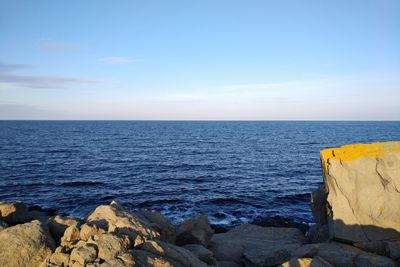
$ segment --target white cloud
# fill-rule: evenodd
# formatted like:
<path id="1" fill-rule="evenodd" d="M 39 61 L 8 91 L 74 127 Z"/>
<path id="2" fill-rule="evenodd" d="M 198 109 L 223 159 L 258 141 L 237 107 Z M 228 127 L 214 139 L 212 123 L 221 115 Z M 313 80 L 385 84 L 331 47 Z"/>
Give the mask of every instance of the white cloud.
<path id="1" fill-rule="evenodd" d="M 129 58 L 130 57 L 123 57 L 111 56 L 109 57 L 105 57 L 97 59 L 99 60 L 97 61 L 102 62 L 113 65 L 127 64 L 137 62 L 137 60 Z"/>

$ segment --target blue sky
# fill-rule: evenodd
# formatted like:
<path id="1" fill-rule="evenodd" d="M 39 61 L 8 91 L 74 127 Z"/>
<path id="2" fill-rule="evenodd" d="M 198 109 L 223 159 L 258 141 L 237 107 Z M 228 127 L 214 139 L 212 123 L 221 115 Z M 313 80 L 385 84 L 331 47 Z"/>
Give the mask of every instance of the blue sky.
<path id="1" fill-rule="evenodd" d="M 37 1 L 0 0 L 0 119 L 124 119 L 243 120 L 400 120 L 400 0 L 308 1 L 214 1 Z"/>

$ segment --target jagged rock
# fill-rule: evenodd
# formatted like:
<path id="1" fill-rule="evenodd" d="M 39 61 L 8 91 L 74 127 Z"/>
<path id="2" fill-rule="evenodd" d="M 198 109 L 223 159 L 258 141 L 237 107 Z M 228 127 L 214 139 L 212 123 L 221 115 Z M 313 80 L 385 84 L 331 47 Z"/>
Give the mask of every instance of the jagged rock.
<path id="1" fill-rule="evenodd" d="M 187 220 L 178 226 L 177 233 L 176 244 L 180 245 L 193 244 L 201 244 L 207 247 L 210 241 L 214 231 L 210 226 L 209 220 L 208 220 L 207 216 L 200 214 L 195 217 L 195 218 Z"/>
<path id="2" fill-rule="evenodd" d="M 80 239 L 86 241 L 91 237 L 95 236 L 96 235 L 98 236 L 107 232 L 104 229 L 100 228 L 96 225 L 92 224 L 84 224 L 80 226 Z"/>
<path id="3" fill-rule="evenodd" d="M 88 243 L 96 245 L 98 249 L 98 257 L 101 259 L 106 261 L 114 258 L 122 252 L 127 250 L 130 246 L 130 242 L 128 238 L 120 237 L 110 234 L 100 234 L 96 240 L 94 240 L 88 241 Z"/>
<path id="4" fill-rule="evenodd" d="M 386 246 L 384 241 L 369 241 L 365 242 L 357 242 L 352 245 L 362 250 L 369 252 L 374 253 L 385 256 L 387 255 L 386 250 Z"/>
<path id="5" fill-rule="evenodd" d="M 64 246 L 70 246 L 71 244 L 71 243 L 80 241 L 80 231 L 77 225 L 72 225 L 68 227 L 67 228 L 64 232 L 64 234 L 61 239 L 61 245 Z"/>
<path id="6" fill-rule="evenodd" d="M 11 225 L 22 224 L 30 221 L 29 213 L 27 205 L 22 202 L 8 203 L 6 203 L 0 202 L 0 218 L 8 224 Z"/>
<path id="7" fill-rule="evenodd" d="M 360 254 L 355 257 L 354 262 L 355 266 L 360 267 L 368 266 L 381 267 L 396 267 L 396 263 L 391 259 L 381 256 L 373 254 Z"/>
<path id="8" fill-rule="evenodd" d="M 122 260 L 117 258 L 113 258 L 115 259 L 111 259 L 106 261 L 99 266 L 101 267 L 126 267 L 126 266 Z"/>
<path id="9" fill-rule="evenodd" d="M 308 240 L 313 243 L 324 242 L 329 241 L 329 230 L 327 224 L 327 201 L 326 203 L 327 194 L 324 185 L 320 185 L 311 195 L 311 208 L 314 219 L 316 224 L 308 229 Z"/>
<path id="10" fill-rule="evenodd" d="M 198 258 L 202 261 L 209 265 L 214 266 L 216 265 L 216 260 L 214 257 L 213 253 L 209 250 L 207 249 L 203 246 L 199 244 L 189 244 L 182 247 L 184 248 L 191 252 Z"/>
<path id="11" fill-rule="evenodd" d="M 8 226 L 8 224 L 4 221 L 0 219 L 0 231 L 7 228 Z"/>
<path id="12" fill-rule="evenodd" d="M 289 261 L 282 264 L 280 267 L 333 267 L 332 265 L 320 257 L 316 256 L 318 257 L 310 258 L 293 258 Z"/>
<path id="13" fill-rule="evenodd" d="M 300 230 L 293 228 L 262 227 L 248 224 L 244 224 L 236 227 L 226 233 L 216 234 L 212 238 L 209 249 L 214 253 L 215 258 L 219 261 L 233 261 L 240 265 L 243 260 L 247 266 L 267 266 L 280 264 L 290 259 L 292 251 L 296 250 L 305 242 L 305 238 Z"/>
<path id="14" fill-rule="evenodd" d="M 117 232 L 121 234 L 125 234 L 129 236 L 132 240 L 136 239 L 138 234 L 146 240 L 160 237 L 160 233 L 153 229 L 148 223 L 141 220 L 136 216 L 114 201 L 109 205 L 102 205 L 97 207 L 87 218 L 87 222 L 97 225 L 98 227 L 106 229 L 110 232 Z"/>
<path id="15" fill-rule="evenodd" d="M 321 158 L 324 176 L 324 181 L 327 193 L 328 223 L 331 238 L 353 242 L 359 242 L 400 238 L 400 232 L 400 147 L 400 142 L 385 142 L 381 143 L 348 145 L 338 148 L 321 150 Z"/>
<path id="16" fill-rule="evenodd" d="M 242 265 L 237 263 L 233 261 L 217 261 L 217 266 L 220 267 L 241 267 Z"/>
<path id="17" fill-rule="evenodd" d="M 80 223 L 79 222 L 78 220 L 72 218 L 62 217 L 58 215 L 54 217 L 49 218 L 48 225 L 51 233 L 56 241 L 59 242 L 65 231 L 69 226 L 76 226 Z"/>
<path id="18" fill-rule="evenodd" d="M 35 266 L 39 266 L 45 259 L 51 255 L 55 247 L 54 241 L 45 225 L 39 221 L 35 220 L 32 222 L 21 224 L 5 229 L 0 232 L 0 266 L 14 267 Z"/>
<path id="19" fill-rule="evenodd" d="M 155 211 L 139 211 L 141 212 L 136 212 L 133 214 L 139 217 L 143 219 L 141 220 L 147 220 L 152 228 L 156 230 L 160 233 L 160 240 L 174 244 L 176 239 L 176 231 L 174 226 L 163 216 L 159 212 Z"/>
<path id="20" fill-rule="evenodd" d="M 385 254 L 389 257 L 395 260 L 400 260 L 400 241 L 385 241 L 385 249 L 386 253 Z"/>
<path id="21" fill-rule="evenodd" d="M 50 256 L 49 261 L 51 263 L 58 266 L 67 267 L 69 262 L 70 255 L 65 253 L 58 252 L 58 253 L 55 252 Z"/>
<path id="22" fill-rule="evenodd" d="M 322 226 L 316 225 L 312 225 L 314 226 L 309 227 L 309 230 L 307 234 L 307 238 L 308 242 L 314 243 L 318 243 L 327 242 L 330 240 L 329 235 L 329 230 L 328 225 L 320 225 Z"/>
<path id="23" fill-rule="evenodd" d="M 70 258 L 70 262 L 77 262 L 82 265 L 84 265 L 88 263 L 92 263 L 97 257 L 97 251 L 96 247 L 90 244 L 77 248 L 74 248 L 71 253 Z"/>
<path id="24" fill-rule="evenodd" d="M 207 266 L 204 262 L 200 261 L 196 256 L 189 251 L 183 248 L 162 241 L 158 241 L 152 240 L 153 241 L 148 241 L 144 243 L 141 249 L 155 255 L 161 256 L 163 258 L 172 263 L 175 262 L 180 265 L 185 266 L 194 266 L 198 267 Z M 174 264 L 171 265 L 175 266 Z"/>
<path id="25" fill-rule="evenodd" d="M 170 259 L 151 253 L 147 251 L 139 250 L 135 250 L 134 253 L 135 264 L 138 266 L 149 267 L 187 267 Z"/>

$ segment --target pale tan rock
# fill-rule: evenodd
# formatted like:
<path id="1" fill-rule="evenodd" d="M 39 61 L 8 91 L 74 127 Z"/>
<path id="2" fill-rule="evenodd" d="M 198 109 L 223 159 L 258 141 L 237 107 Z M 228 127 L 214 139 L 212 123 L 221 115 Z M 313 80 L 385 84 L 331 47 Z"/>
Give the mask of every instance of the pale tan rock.
<path id="1" fill-rule="evenodd" d="M 282 267 L 310 267 L 312 262 L 312 259 L 310 258 L 293 258 L 288 261 L 280 265 Z"/>
<path id="2" fill-rule="evenodd" d="M 400 238 L 400 142 L 384 142 L 382 143 L 346 145 L 340 148 L 328 149 L 321 151 L 321 158 L 324 175 L 324 181 L 327 193 L 328 211 L 328 223 L 331 237 L 338 239 L 355 242 Z"/>
<path id="3" fill-rule="evenodd" d="M 66 267 L 68 266 L 70 256 L 69 254 L 58 252 L 60 253 L 54 253 L 50 256 L 49 261 L 49 262 L 59 266 Z"/>
<path id="4" fill-rule="evenodd" d="M 117 259 L 119 259 L 123 262 L 126 267 L 131 267 L 135 266 L 135 259 L 134 259 L 132 251 L 129 251 L 122 253 L 117 256 Z"/>
<path id="5" fill-rule="evenodd" d="M 92 263 L 97 257 L 97 251 L 96 247 L 90 244 L 84 246 L 76 248 L 73 249 L 70 256 L 70 262 L 77 262 L 82 265 L 84 265 L 88 263 Z"/>
<path id="6" fill-rule="evenodd" d="M 216 265 L 216 259 L 215 259 L 213 254 L 212 251 L 211 251 L 207 249 L 203 246 L 199 244 L 189 244 L 182 247 L 191 252 L 198 258 L 202 261 L 209 265 L 214 266 Z"/>
<path id="7" fill-rule="evenodd" d="M 56 241 L 59 242 L 65 231 L 69 226 L 76 226 L 80 223 L 79 222 L 78 220 L 72 218 L 64 217 L 57 215 L 58 216 L 51 217 L 48 222 L 48 226 L 50 230 L 51 233 Z"/>
<path id="8" fill-rule="evenodd" d="M 0 202 L 0 218 L 8 224 L 11 225 L 22 224 L 30 221 L 29 213 L 28 208 L 23 202 L 8 203 Z"/>
<path id="9" fill-rule="evenodd" d="M 200 214 L 195 217 L 195 218 L 187 220 L 180 225 L 179 225 L 177 229 L 177 233 L 176 244 L 180 245 L 193 244 L 201 244 L 207 247 L 210 241 L 214 231 L 210 226 L 209 220 L 208 220 L 207 216 Z"/>
<path id="10" fill-rule="evenodd" d="M 101 267 L 126 267 L 126 266 L 123 261 L 117 258 L 113 258 L 115 259 L 111 259 L 106 261 L 99 266 Z"/>
<path id="11" fill-rule="evenodd" d="M 199 260 L 196 256 L 189 251 L 181 247 L 176 246 L 166 242 L 153 240 L 152 241 L 148 241 L 144 243 L 141 249 L 155 255 L 161 256 L 162 258 L 166 259 L 170 262 L 175 262 L 183 266 L 191 266 L 206 267 L 207 265 L 203 262 Z"/>
<path id="12" fill-rule="evenodd" d="M 91 237 L 96 235 L 98 236 L 106 232 L 105 230 L 93 224 L 82 224 L 80 228 L 80 239 L 86 241 Z"/>
<path id="13" fill-rule="evenodd" d="M 28 223 L 16 225 L 0 231 L 0 266 L 14 267 L 37 266 L 41 265 L 51 254 L 55 247 L 54 241 L 51 236 L 46 226 L 37 220 Z"/>
<path id="14" fill-rule="evenodd" d="M 146 267 L 186 267 L 189 265 L 182 265 L 182 264 L 166 258 L 159 255 L 154 254 L 147 251 L 139 250 L 135 250 L 134 252 L 135 266 Z"/>
<path id="15" fill-rule="evenodd" d="M 176 231 L 174 226 L 163 216 L 159 212 L 155 211 L 139 211 L 141 212 L 137 212 L 133 213 L 140 218 L 144 221 L 147 221 L 150 226 L 161 234 L 159 238 L 160 240 L 174 244 L 176 239 Z"/>
<path id="16" fill-rule="evenodd" d="M 98 258 L 99 258 L 106 261 L 112 259 L 116 257 L 121 253 L 129 249 L 130 243 L 129 239 L 127 239 L 110 234 L 101 234 L 96 241 L 87 241 L 97 246 L 98 252 Z"/>
<path id="17" fill-rule="evenodd" d="M 249 224 L 245 224 L 236 227 L 226 233 L 216 234 L 212 238 L 209 249 L 213 252 L 217 261 L 233 261 L 240 265 L 244 261 L 247 266 L 265 266 L 281 264 L 291 258 L 291 252 L 299 248 L 305 242 L 305 238 L 300 230 L 293 228 L 263 227 Z"/>
<path id="18" fill-rule="evenodd" d="M 141 220 L 136 216 L 132 213 L 114 201 L 109 205 L 102 205 L 97 207 L 87 218 L 87 222 L 95 224 L 101 228 L 107 229 L 109 233 L 110 232 L 117 232 L 120 234 L 125 234 L 129 236 L 134 240 L 139 235 L 143 237 L 146 240 L 160 237 L 160 233 L 155 230 L 149 225 L 145 222 Z"/>
<path id="19" fill-rule="evenodd" d="M 64 232 L 64 234 L 61 239 L 61 245 L 64 246 L 70 246 L 71 244 L 71 243 L 80 241 L 80 232 L 79 228 L 75 225 L 72 225 L 68 227 L 67 228 Z"/>

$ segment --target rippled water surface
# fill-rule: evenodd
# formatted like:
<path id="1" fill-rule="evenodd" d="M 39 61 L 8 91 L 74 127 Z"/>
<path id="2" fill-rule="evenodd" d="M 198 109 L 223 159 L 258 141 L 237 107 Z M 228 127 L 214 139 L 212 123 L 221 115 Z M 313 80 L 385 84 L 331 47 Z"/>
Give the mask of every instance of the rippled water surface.
<path id="1" fill-rule="evenodd" d="M 55 208 L 70 215 L 83 217 L 96 206 L 115 199 L 132 209 L 157 209 L 176 222 L 197 213 L 208 214 L 214 223 L 230 223 L 234 221 L 248 221 L 258 216 L 282 215 L 300 221 L 310 222 L 309 195 L 322 181 L 319 157 L 319 150 L 348 143 L 400 140 L 400 122 L 167 122 L 145 121 L 0 121 L 0 201 L 20 200 L 48 208 Z"/>

